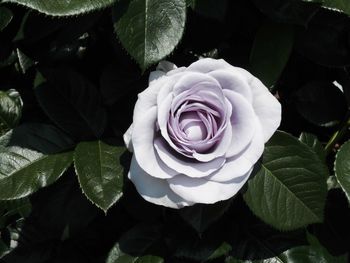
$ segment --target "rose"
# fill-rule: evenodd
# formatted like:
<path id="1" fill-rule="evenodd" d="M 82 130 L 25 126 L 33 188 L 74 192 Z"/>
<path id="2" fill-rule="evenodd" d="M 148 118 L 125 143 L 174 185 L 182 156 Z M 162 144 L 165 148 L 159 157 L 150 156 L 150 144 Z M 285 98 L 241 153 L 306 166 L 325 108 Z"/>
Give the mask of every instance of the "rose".
<path id="1" fill-rule="evenodd" d="M 264 144 L 272 135 L 279 126 L 281 117 L 281 107 L 277 100 L 260 81 L 244 69 L 232 66 L 223 60 L 216 60 L 207 58 L 195 62 L 188 67 L 179 68 L 168 62 L 161 62 L 156 71 L 151 73 L 149 87 L 139 94 L 134 110 L 133 124 L 124 135 L 125 144 L 134 152 L 128 176 L 135 185 L 137 190 L 146 201 L 173 208 L 179 208 L 197 203 L 212 203 L 232 197 L 239 191 L 248 179 L 254 165 L 262 155 L 264 148 Z"/>

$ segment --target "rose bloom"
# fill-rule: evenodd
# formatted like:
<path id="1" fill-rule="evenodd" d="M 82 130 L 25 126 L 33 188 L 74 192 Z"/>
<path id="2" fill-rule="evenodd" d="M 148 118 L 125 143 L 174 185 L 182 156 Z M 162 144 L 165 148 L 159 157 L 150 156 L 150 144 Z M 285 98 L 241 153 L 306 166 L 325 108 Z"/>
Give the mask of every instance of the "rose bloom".
<path id="1" fill-rule="evenodd" d="M 161 62 L 156 71 L 151 73 L 149 87 L 139 94 L 134 110 L 133 123 L 124 135 L 125 142 L 129 150 L 134 152 L 128 176 L 144 199 L 152 203 L 173 208 L 180 208 L 198 203 L 209 204 L 228 199 L 236 194 L 247 181 L 255 164 L 262 155 L 265 143 L 273 134 L 279 126 L 281 118 L 281 107 L 279 102 L 260 81 L 244 69 L 232 66 L 223 60 L 206 58 L 193 63 L 188 67 L 178 68 L 170 62 Z"/>

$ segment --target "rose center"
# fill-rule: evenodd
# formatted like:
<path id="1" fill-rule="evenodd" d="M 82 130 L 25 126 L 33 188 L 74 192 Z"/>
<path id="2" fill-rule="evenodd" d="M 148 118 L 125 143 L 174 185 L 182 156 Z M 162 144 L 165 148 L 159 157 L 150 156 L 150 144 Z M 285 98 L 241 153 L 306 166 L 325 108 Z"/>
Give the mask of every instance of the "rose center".
<path id="1" fill-rule="evenodd" d="M 204 124 L 196 112 L 186 112 L 188 113 L 183 113 L 180 118 L 180 127 L 181 131 L 185 134 L 186 138 L 191 141 L 197 141 L 204 140 L 207 136 L 207 130 Z"/>

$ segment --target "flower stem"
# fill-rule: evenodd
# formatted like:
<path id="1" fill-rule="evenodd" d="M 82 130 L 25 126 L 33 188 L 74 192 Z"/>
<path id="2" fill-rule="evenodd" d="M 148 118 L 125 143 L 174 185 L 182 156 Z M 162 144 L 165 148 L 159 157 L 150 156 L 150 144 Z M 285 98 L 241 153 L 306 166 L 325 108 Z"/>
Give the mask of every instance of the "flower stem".
<path id="1" fill-rule="evenodd" d="M 343 137 L 347 132 L 350 126 L 350 111 L 348 111 L 345 121 L 342 123 L 341 128 L 334 133 L 328 142 L 325 147 L 326 154 L 328 155 L 332 150 L 338 141 L 342 139 Z"/>

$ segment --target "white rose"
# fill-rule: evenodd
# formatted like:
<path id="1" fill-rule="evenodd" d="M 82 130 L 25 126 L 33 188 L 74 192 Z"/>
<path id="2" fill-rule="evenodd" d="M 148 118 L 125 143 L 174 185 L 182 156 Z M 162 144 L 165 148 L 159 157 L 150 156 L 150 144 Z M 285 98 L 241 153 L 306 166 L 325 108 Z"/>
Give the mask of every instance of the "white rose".
<path id="1" fill-rule="evenodd" d="M 195 62 L 188 67 L 179 68 L 168 62 L 161 62 L 156 71 L 151 73 L 149 87 L 139 94 L 134 110 L 133 123 L 124 136 L 125 144 L 134 152 L 128 176 L 144 199 L 153 203 L 174 208 L 179 208 L 199 203 L 209 204 L 228 199 L 236 194 L 246 182 L 253 169 L 254 165 L 262 155 L 264 148 L 264 144 L 273 134 L 279 126 L 281 118 L 281 107 L 279 102 L 260 81 L 244 69 L 232 66 L 223 60 L 216 60 L 207 58 Z"/>

